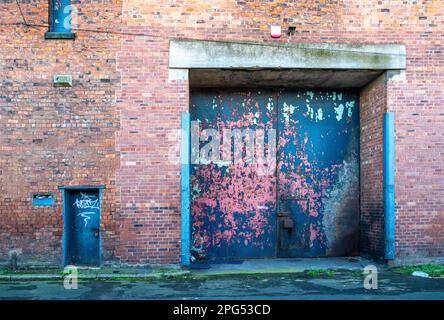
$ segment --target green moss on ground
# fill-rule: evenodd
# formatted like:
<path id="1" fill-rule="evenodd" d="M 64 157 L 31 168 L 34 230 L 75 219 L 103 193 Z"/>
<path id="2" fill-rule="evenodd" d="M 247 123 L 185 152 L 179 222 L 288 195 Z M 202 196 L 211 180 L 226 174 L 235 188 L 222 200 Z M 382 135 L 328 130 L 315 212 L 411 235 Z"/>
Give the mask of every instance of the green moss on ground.
<path id="1" fill-rule="evenodd" d="M 330 278 L 332 278 L 334 275 L 334 270 L 328 269 L 312 269 L 306 271 L 306 274 L 311 277 L 321 277 L 326 276 Z"/>
<path id="2" fill-rule="evenodd" d="M 77 274 L 79 278 L 97 278 L 120 281 L 125 280 L 132 281 L 178 278 L 186 276 L 187 272 L 177 268 L 152 268 L 148 269 L 134 268 L 112 268 L 108 267 L 98 268 L 80 268 L 77 269 Z M 13 271 L 6 267 L 4 268 L 0 268 L 0 275 L 8 276 L 21 275 L 31 276 L 44 275 L 49 275 L 64 276 L 71 273 L 60 268 L 51 268 L 27 269 L 23 268 Z"/>
<path id="3" fill-rule="evenodd" d="M 0 275 L 33 275 L 37 274 L 54 275 L 64 275 L 63 270 L 57 269 L 19 269 L 14 271 L 6 268 L 4 269 L 0 269 Z"/>
<path id="4" fill-rule="evenodd" d="M 390 268 L 390 271 L 401 274 L 411 274 L 415 271 L 421 271 L 426 273 L 431 277 L 444 277 L 444 264 L 425 264 L 421 265 L 411 266 L 406 266 L 394 267 Z"/>

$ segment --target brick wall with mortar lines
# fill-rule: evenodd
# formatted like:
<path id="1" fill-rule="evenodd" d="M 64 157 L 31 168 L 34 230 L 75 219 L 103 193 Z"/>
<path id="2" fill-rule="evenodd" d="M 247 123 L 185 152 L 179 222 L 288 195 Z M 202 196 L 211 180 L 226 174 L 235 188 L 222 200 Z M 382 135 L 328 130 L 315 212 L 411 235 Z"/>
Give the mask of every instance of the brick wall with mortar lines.
<path id="1" fill-rule="evenodd" d="M 383 135 L 382 126 L 383 113 L 387 110 L 386 83 L 386 75 L 383 74 L 362 89 L 360 93 L 360 186 L 360 236 L 359 243 L 361 252 L 377 258 L 384 256 L 384 222 L 382 180 L 382 139 Z"/>
<path id="2" fill-rule="evenodd" d="M 431 257 L 444 255 L 444 110 L 444 64 L 443 35 L 437 42 L 441 46 L 436 48 L 424 47 L 419 47 L 413 55 L 412 61 L 408 61 L 407 70 L 412 69 L 415 75 L 415 80 L 409 80 L 408 75 L 406 81 L 388 81 L 387 90 L 387 101 L 388 111 L 395 111 L 395 209 L 396 221 L 395 230 L 396 252 L 400 260 L 410 260 L 415 261 L 417 257 Z M 414 63 L 420 57 L 422 64 Z"/>
<path id="3" fill-rule="evenodd" d="M 179 261 L 180 238 L 178 141 L 175 135 L 180 125 L 180 111 L 188 109 L 188 81 L 168 81 L 168 43 L 171 38 L 262 41 L 273 42 L 380 43 L 401 43 L 407 46 L 407 67 L 405 80 L 388 81 L 387 108 L 396 112 L 396 229 L 397 253 L 401 255 L 442 255 L 444 243 L 443 236 L 443 172 L 440 167 L 444 157 L 442 150 L 444 118 L 442 110 L 443 100 L 443 1 L 358 1 L 179 1 L 130 0 L 123 3 L 108 1 L 98 16 L 91 12 L 81 18 L 94 22 L 93 27 L 112 28 L 124 33 L 102 44 L 107 47 L 106 55 L 118 51 L 116 65 L 108 62 L 109 73 L 120 77 L 120 86 L 116 84 L 116 114 L 120 116 L 120 129 L 117 134 L 115 155 L 120 153 L 120 163 L 116 173 L 117 196 L 114 203 L 119 214 L 114 221 L 119 226 L 113 258 L 123 262 L 160 263 Z M 77 55 L 78 67 L 92 63 L 84 55 L 96 56 L 94 35 L 78 31 L 79 40 L 62 46 L 71 46 L 83 54 Z M 1 50 L 18 51 L 24 38 L 33 40 L 38 50 L 43 52 L 62 44 L 47 45 L 48 41 L 43 41 L 43 30 L 30 30 L 26 34 L 21 30 L 13 42 L 16 47 L 8 48 L 2 41 Z M 269 24 L 280 24 L 284 30 L 290 25 L 296 27 L 296 34 L 290 39 L 285 35 L 276 41 L 269 37 Z M 0 19 L 18 20 L 15 3 L 1 4 L 6 14 Z M 39 10 L 31 19 L 45 21 L 44 4 L 39 3 Z M 23 5 L 25 12 L 33 12 L 36 2 Z M 50 61 L 54 57 L 49 50 L 44 57 Z M 34 66 L 39 64 L 27 58 L 27 63 Z M 421 179 L 412 178 L 413 172 L 420 174 Z M 102 16 L 111 18 L 103 22 Z M 426 151 L 416 152 L 415 147 Z M 86 2 L 80 1 L 82 9 Z M 112 84 L 103 85 L 108 89 Z"/>
<path id="4" fill-rule="evenodd" d="M 443 230 L 443 204 L 442 173 L 439 169 L 444 157 L 441 151 L 441 145 L 437 140 L 443 136 L 443 118 L 441 114 L 443 86 L 442 27 L 444 13 L 441 1 L 404 1 L 401 6 L 399 1 L 297 1 L 293 2 L 273 1 L 197 1 L 158 3 L 154 1 L 131 1 L 123 3 L 124 30 L 145 32 L 154 36 L 152 40 L 160 50 L 145 53 L 160 66 L 155 70 L 145 67 L 157 77 L 145 81 L 146 85 L 154 95 L 132 105 L 148 104 L 157 111 L 157 116 L 164 115 L 164 108 L 172 105 L 170 100 L 174 92 L 163 84 L 168 83 L 166 69 L 168 61 L 167 43 L 170 38 L 191 38 L 196 39 L 301 42 L 360 43 L 401 43 L 407 46 L 407 68 L 405 80 L 389 81 L 388 87 L 391 91 L 387 102 L 389 110 L 397 112 L 396 129 L 396 155 L 397 253 L 404 256 L 422 254 L 433 256 L 442 255 L 443 240 L 439 230 Z M 434 153 L 404 155 L 408 150 L 403 138 L 404 132 L 410 132 L 412 121 L 415 126 L 416 134 L 409 137 L 409 144 L 415 145 L 417 137 L 430 135 L 432 139 L 418 140 Z M 291 25 L 296 26 L 296 34 L 290 39 L 285 35 L 279 40 L 272 40 L 269 36 L 269 27 L 271 23 L 280 24 L 284 29 Z M 412 171 L 412 162 L 416 171 L 429 175 L 422 180 L 408 181 L 403 177 Z M 169 170 L 164 170 L 165 174 L 171 174 L 172 185 L 178 185 L 178 166 Z M 420 243 L 424 239 L 436 240 L 427 253 L 421 249 Z M 411 194 L 410 189 L 419 190 L 430 188 L 434 187 L 433 198 L 423 192 Z M 171 201 L 165 201 L 165 206 L 178 207 L 179 196 Z M 435 128 L 420 125 L 432 117 Z M 138 64 L 133 64 L 132 70 L 143 73 Z M 411 200 L 407 209 L 404 199 L 416 199 L 417 203 Z M 428 210 L 423 210 L 424 201 L 431 203 Z M 147 154 L 145 160 L 149 164 L 155 161 Z M 418 161 L 427 156 L 428 164 Z M 424 228 L 423 219 L 432 223 Z M 412 120 L 412 113 L 417 113 L 416 120 Z M 122 73 L 122 83 L 128 78 Z M 410 105 L 406 111 L 405 100 Z M 168 256 L 177 261 L 178 256 Z M 123 125 L 122 132 L 129 132 Z M 375 250 L 379 245 L 371 243 Z M 179 242 L 179 233 L 174 238 Z M 185 105 L 180 104 L 178 111 Z M 427 103 L 421 102 L 427 97 Z M 405 113 L 400 118 L 399 112 Z M 164 99 L 158 100 L 160 94 Z"/>
<path id="5" fill-rule="evenodd" d="M 75 41 L 43 39 L 46 27 L 26 28 L 22 25 L 12 25 L 22 20 L 16 4 L 10 1 L 0 1 L 0 99 L 0 217 L 0 259 L 6 259 L 9 249 L 19 248 L 23 250 L 24 259 L 35 263 L 46 262 L 60 264 L 62 255 L 62 225 L 61 192 L 56 188 L 60 185 L 105 185 L 101 218 L 104 259 L 113 259 L 117 233 L 117 190 L 115 186 L 115 175 L 120 159 L 115 146 L 115 134 L 120 124 L 115 101 L 115 92 L 120 80 L 115 66 L 116 52 L 120 46 L 119 35 L 102 33 L 78 33 Z M 109 28 L 110 22 L 118 24 L 121 13 L 121 5 L 117 2 L 100 11 L 95 1 L 82 1 L 82 6 L 78 8 L 76 19 L 80 28 Z M 28 23 L 46 25 L 48 14 L 48 1 L 28 1 L 20 5 Z M 32 192 L 54 192 L 55 202 L 54 207 L 31 206 L 31 196 Z M 55 88 L 52 83 L 54 74 L 71 74 L 73 79 L 73 88 Z"/>

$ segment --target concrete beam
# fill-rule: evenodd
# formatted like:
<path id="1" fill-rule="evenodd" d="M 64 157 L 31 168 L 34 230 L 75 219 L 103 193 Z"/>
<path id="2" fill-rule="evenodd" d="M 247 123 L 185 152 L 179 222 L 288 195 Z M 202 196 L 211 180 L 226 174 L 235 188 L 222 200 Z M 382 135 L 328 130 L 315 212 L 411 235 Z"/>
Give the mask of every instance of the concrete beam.
<path id="1" fill-rule="evenodd" d="M 351 70 L 309 69 L 257 69 L 253 70 L 247 69 L 190 69 L 190 74 L 189 83 L 191 88 L 273 88 L 277 87 L 288 88 L 348 89 L 361 88 L 385 72 L 382 70 L 359 70 L 355 69 Z M 182 69 L 169 69 L 172 70 L 184 70 Z"/>
<path id="2" fill-rule="evenodd" d="M 242 69 L 246 68 L 257 69 L 269 68 L 286 69 L 340 69 L 395 70 L 406 69 L 406 53 L 404 45 L 396 44 L 303 44 L 240 42 L 189 40 L 170 40 L 169 63 L 169 68 L 194 69 Z"/>

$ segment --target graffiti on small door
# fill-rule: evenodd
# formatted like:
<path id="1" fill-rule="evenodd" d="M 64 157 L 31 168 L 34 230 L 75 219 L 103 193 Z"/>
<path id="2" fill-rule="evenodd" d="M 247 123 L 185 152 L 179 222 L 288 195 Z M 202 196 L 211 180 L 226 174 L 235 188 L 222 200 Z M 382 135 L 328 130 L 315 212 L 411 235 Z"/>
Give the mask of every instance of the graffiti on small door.
<path id="1" fill-rule="evenodd" d="M 81 197 L 77 198 L 73 204 L 75 206 L 79 209 L 100 209 L 100 205 L 99 200 L 97 196 L 89 195 L 85 193 L 82 192 L 80 193 Z M 84 221 L 84 226 L 87 227 L 88 221 L 91 220 L 91 216 L 99 213 L 96 211 L 80 211 L 77 215 L 82 217 Z"/>

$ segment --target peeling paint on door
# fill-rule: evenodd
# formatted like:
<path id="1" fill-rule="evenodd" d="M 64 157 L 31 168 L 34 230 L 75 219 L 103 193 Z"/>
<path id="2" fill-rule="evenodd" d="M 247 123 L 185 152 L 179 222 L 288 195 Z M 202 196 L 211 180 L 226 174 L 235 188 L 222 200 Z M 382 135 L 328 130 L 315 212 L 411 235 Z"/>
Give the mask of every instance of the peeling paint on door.
<path id="1" fill-rule="evenodd" d="M 191 188 L 192 192 L 191 221 L 191 254 L 196 259 L 203 259 L 259 257 L 275 257 L 276 237 L 276 210 L 275 137 L 272 133 L 276 126 L 275 112 L 276 94 L 271 92 L 219 93 L 193 93 L 190 110 L 191 120 L 198 124 L 199 142 L 195 141 L 192 151 L 197 158 L 191 167 Z M 218 137 L 213 136 L 213 144 L 220 144 L 211 151 L 206 148 L 209 142 L 201 133 L 209 129 L 214 130 Z M 258 155 L 263 154 L 274 161 L 266 161 Z M 209 156 L 213 161 L 205 161 Z"/>
<path id="2" fill-rule="evenodd" d="M 313 109 L 322 110 L 322 116 L 314 118 L 305 107 L 296 108 L 289 118 L 279 117 L 278 124 L 278 193 L 279 239 L 278 255 L 282 257 L 307 257 L 349 255 L 356 251 L 359 213 L 359 115 L 357 111 L 357 94 L 346 92 L 341 93 L 324 91 L 300 91 L 298 95 L 293 92 L 285 91 L 279 96 L 278 103 L 279 115 L 285 112 L 286 105 L 290 103 L 297 106 L 311 105 Z M 285 228 L 284 224 L 289 218 L 292 222 L 292 228 Z"/>
<path id="3" fill-rule="evenodd" d="M 256 90 L 240 92 L 193 92 L 191 99 L 190 111 L 192 124 L 191 206 L 191 251 L 193 259 L 213 259 L 271 257 L 303 257 L 353 254 L 356 248 L 356 238 L 359 215 L 359 118 L 356 94 L 348 92 L 311 91 L 294 90 L 268 91 Z"/>

